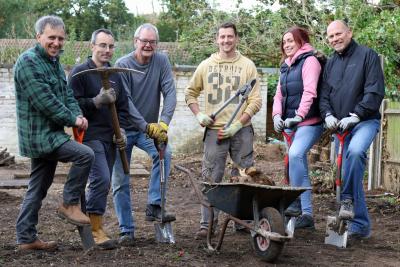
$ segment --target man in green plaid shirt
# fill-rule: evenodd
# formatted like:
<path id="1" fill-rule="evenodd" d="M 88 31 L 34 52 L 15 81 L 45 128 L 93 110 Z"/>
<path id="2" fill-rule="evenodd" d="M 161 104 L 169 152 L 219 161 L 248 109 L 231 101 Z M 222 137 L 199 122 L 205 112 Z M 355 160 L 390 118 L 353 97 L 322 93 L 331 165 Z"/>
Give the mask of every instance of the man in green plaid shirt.
<path id="1" fill-rule="evenodd" d="M 81 226 L 90 225 L 90 219 L 81 211 L 79 203 L 83 193 L 94 156 L 92 149 L 71 139 L 64 131 L 64 126 L 76 127 L 80 130 L 86 130 L 88 122 L 83 116 L 71 89 L 67 87 L 65 74 L 59 60 L 59 55 L 65 41 L 65 26 L 61 18 L 54 16 L 44 16 L 37 21 L 35 25 L 37 44 L 20 55 L 15 65 L 14 76 L 16 99 L 18 132 L 20 155 L 31 158 L 31 171 L 29 185 L 17 221 L 16 227 L 18 248 L 22 250 L 53 250 L 57 248 L 56 242 L 46 242 L 39 239 L 36 228 L 38 221 L 38 214 L 42 203 L 53 180 L 58 161 L 72 163 L 63 192 L 63 201 L 58 210 L 58 215 L 70 223 Z"/>

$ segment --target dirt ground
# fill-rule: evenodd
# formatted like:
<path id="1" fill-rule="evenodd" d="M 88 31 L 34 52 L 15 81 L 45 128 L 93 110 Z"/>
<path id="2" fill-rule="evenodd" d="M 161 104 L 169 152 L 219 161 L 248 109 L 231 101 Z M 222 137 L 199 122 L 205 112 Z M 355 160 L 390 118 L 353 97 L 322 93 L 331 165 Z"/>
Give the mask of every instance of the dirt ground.
<path id="1" fill-rule="evenodd" d="M 172 224 L 177 244 L 156 244 L 153 224 L 144 221 L 144 213 L 147 196 L 148 177 L 132 179 L 132 194 L 136 224 L 136 242 L 134 247 L 123 247 L 108 251 L 95 250 L 83 252 L 76 227 L 65 223 L 56 216 L 56 209 L 61 200 L 63 184 L 61 179 L 55 180 L 44 201 L 40 213 L 38 228 L 40 238 L 44 240 L 57 240 L 60 248 L 54 252 L 22 252 L 16 250 L 15 237 L 15 223 L 26 189 L 0 189 L 0 266 L 174 266 L 269 266 L 269 264 L 260 260 L 255 254 L 251 245 L 250 234 L 234 232 L 230 224 L 224 239 L 221 250 L 217 253 L 208 251 L 205 241 L 193 239 L 199 227 L 199 204 L 186 176 L 176 169 L 172 169 L 168 194 L 168 209 L 177 213 L 177 221 Z M 343 250 L 324 243 L 326 216 L 334 214 L 335 198 L 333 194 L 314 194 L 314 206 L 316 230 L 296 230 L 294 239 L 286 243 L 278 260 L 272 265 L 289 266 L 400 266 L 400 205 L 398 197 L 367 197 L 372 224 L 372 235 L 370 239 L 355 243 Z M 256 144 L 256 166 L 267 176 L 276 181 L 280 180 L 283 176 L 282 150 L 278 145 Z M 196 177 L 200 177 L 201 154 L 175 156 L 172 164 L 179 164 L 194 171 Z M 118 238 L 118 225 L 110 193 L 105 220 L 105 229 L 114 238 Z M 375 191 L 367 194 L 380 194 L 383 192 Z M 143 164 L 149 167 L 149 162 L 144 160 Z M 10 168 L 10 172 L 16 169 Z"/>

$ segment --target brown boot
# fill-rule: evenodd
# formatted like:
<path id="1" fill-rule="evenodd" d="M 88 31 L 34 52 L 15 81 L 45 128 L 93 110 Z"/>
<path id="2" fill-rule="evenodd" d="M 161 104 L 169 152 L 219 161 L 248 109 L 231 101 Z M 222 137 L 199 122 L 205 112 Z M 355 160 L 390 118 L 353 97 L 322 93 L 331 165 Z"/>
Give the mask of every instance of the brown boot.
<path id="1" fill-rule="evenodd" d="M 58 216 L 63 219 L 70 223 L 75 225 L 80 226 L 90 225 L 90 219 L 83 213 L 82 212 L 79 204 L 71 205 L 69 205 L 61 204 L 57 212 Z"/>
<path id="2" fill-rule="evenodd" d="M 104 249 L 113 249 L 117 247 L 117 243 L 116 240 L 112 240 L 107 236 L 102 227 L 102 215 L 94 214 L 89 214 L 90 222 L 92 230 L 92 234 L 95 242 L 98 246 Z"/>
<path id="3" fill-rule="evenodd" d="M 39 239 L 36 239 L 34 242 L 30 243 L 19 244 L 18 246 L 18 250 L 22 251 L 23 250 L 40 250 L 53 251 L 57 249 L 57 243 L 54 241 L 52 241 L 46 242 Z"/>

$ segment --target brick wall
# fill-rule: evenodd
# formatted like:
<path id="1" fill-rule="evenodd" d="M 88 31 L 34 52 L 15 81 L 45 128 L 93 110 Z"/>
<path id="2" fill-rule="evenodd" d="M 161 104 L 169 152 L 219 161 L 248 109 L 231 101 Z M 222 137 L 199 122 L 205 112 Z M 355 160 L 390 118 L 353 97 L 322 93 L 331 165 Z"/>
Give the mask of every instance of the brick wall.
<path id="1" fill-rule="evenodd" d="M 201 149 L 201 145 L 203 130 L 198 124 L 195 118 L 185 103 L 184 98 L 184 90 L 195 68 L 191 66 L 174 67 L 174 73 L 177 91 L 177 96 L 178 102 L 173 119 L 171 123 L 169 133 L 171 146 L 173 151 L 187 153 L 195 150 L 198 151 Z M 15 97 L 13 81 L 12 66 L 0 66 L 0 147 L 6 147 L 11 154 L 18 155 L 18 141 L 16 124 Z M 264 69 L 260 69 L 259 74 L 260 74 L 263 103 L 262 108 L 258 114 L 252 119 L 257 138 L 265 141 L 266 125 L 266 103 L 267 89 L 266 76 L 269 70 Z M 20 157 L 17 157 L 17 160 L 24 160 Z M 201 96 L 200 101 L 205 101 Z"/>

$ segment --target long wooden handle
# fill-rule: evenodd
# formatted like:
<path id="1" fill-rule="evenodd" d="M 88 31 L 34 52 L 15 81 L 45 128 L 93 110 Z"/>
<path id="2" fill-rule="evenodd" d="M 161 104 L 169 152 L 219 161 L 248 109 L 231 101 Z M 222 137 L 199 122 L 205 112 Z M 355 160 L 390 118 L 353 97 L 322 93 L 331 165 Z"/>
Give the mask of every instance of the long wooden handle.
<path id="1" fill-rule="evenodd" d="M 123 138 L 122 137 L 116 109 L 115 105 L 114 103 L 109 105 L 109 108 L 111 112 L 112 118 L 112 124 L 116 138 L 119 139 Z M 129 166 L 126 153 L 125 150 L 125 148 L 120 148 L 119 150 L 121 159 L 122 161 L 123 169 L 125 174 L 129 174 Z"/>
<path id="2" fill-rule="evenodd" d="M 113 103 L 109 105 L 109 107 L 112 118 L 112 124 L 116 138 L 119 139 L 122 137 L 121 134 L 119 122 L 117 113 L 115 105 L 115 103 Z M 126 154 L 124 148 L 120 149 L 119 149 L 121 161 L 122 161 L 123 169 L 125 174 L 129 174 L 129 166 Z M 103 87 L 105 90 L 109 90 L 111 88 L 109 80 L 109 73 L 107 72 L 101 72 L 101 80 Z"/>

